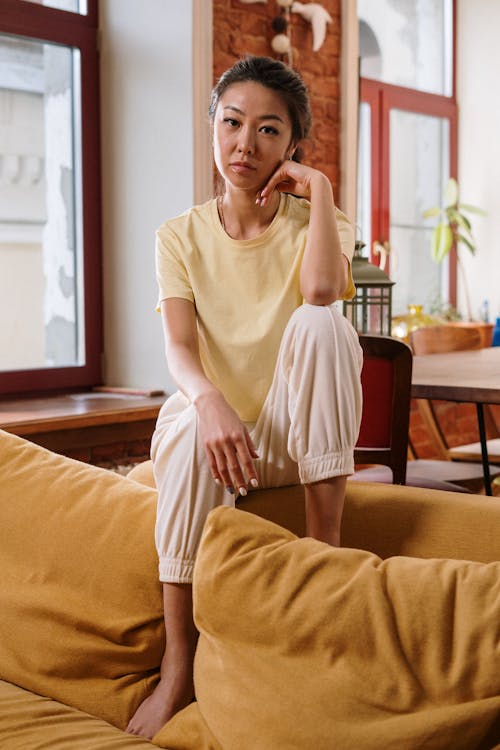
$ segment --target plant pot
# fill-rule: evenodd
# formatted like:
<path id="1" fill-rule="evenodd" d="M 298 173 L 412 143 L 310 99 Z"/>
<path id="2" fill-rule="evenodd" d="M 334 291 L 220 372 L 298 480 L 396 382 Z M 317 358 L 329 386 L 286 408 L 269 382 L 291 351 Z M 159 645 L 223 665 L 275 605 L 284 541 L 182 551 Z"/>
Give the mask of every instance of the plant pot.
<path id="1" fill-rule="evenodd" d="M 457 321 L 449 324 L 454 326 L 471 328 L 478 330 L 481 338 L 482 347 L 485 348 L 490 347 L 492 344 L 494 324 L 480 321 Z"/>

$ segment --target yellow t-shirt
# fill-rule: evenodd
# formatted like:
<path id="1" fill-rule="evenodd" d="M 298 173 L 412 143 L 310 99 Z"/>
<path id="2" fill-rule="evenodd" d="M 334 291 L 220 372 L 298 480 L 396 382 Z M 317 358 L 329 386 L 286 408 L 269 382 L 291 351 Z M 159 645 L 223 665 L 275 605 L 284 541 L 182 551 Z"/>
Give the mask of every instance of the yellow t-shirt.
<path id="1" fill-rule="evenodd" d="M 164 223 L 156 233 L 156 262 L 160 301 L 175 297 L 191 300 L 196 308 L 200 355 L 205 374 L 222 393 L 244 422 L 256 422 L 271 384 L 283 332 L 293 311 L 303 303 L 299 281 L 299 273 L 306 242 L 310 210 L 310 202 L 282 193 L 279 209 L 272 222 L 260 236 L 249 240 L 234 240 L 227 235 L 219 221 L 216 200 L 210 200 Z M 343 213 L 337 210 L 337 222 L 343 252 L 351 263 L 354 247 L 354 233 L 351 225 Z M 349 280 L 343 299 L 352 299 L 355 291 L 350 271 Z"/>

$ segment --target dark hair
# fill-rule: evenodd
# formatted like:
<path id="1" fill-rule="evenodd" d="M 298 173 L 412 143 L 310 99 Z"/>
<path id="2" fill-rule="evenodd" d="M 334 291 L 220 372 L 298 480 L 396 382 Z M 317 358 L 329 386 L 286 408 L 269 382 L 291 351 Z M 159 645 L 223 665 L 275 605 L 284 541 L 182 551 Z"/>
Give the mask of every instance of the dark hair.
<path id="1" fill-rule="evenodd" d="M 218 103 L 225 90 L 233 84 L 247 82 L 256 82 L 279 93 L 287 107 L 292 126 L 292 140 L 296 143 L 309 135 L 311 124 L 311 110 L 307 89 L 301 77 L 291 68 L 282 62 L 269 57 L 248 56 L 239 60 L 230 68 L 223 73 L 212 90 L 210 106 L 208 112 L 210 118 L 213 122 Z"/>

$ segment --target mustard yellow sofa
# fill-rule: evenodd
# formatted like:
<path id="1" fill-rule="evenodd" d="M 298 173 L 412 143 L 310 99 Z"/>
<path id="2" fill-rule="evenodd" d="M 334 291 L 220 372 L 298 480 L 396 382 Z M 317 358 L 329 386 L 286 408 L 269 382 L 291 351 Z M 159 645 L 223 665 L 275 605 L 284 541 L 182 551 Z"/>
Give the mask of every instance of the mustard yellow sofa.
<path id="1" fill-rule="evenodd" d="M 0 430 L 0 749 L 5 750 L 120 750 L 158 746 L 179 750 L 408 750 L 425 749 L 484 750 L 500 747 L 500 554 L 500 499 L 394 486 L 349 483 L 342 530 L 343 548 L 338 551 L 305 537 L 301 487 L 252 492 L 236 510 L 218 509 L 209 516 L 195 572 L 195 614 L 201 635 L 195 665 L 196 702 L 172 719 L 150 742 L 124 733 L 129 717 L 157 682 L 164 641 L 162 602 L 153 537 L 156 504 L 150 462 L 138 467 L 127 478 L 65 458 Z"/>

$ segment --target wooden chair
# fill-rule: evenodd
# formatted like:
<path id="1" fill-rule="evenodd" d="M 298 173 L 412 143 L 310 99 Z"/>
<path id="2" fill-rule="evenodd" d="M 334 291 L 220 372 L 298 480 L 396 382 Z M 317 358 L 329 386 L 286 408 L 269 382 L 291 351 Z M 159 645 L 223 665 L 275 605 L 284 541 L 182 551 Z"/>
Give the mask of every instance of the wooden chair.
<path id="1" fill-rule="evenodd" d="M 475 489 L 482 485 L 481 446 L 479 442 L 456 447 L 450 446 L 441 427 L 432 401 L 419 399 L 417 403 L 420 414 L 437 447 L 441 459 L 469 463 L 469 472 L 461 470 L 461 477 L 457 472 L 457 468 L 452 469 L 456 475 L 453 480 Z M 449 325 L 422 327 L 410 333 L 410 345 L 416 356 L 438 353 L 479 349 L 484 345 L 482 337 L 478 329 Z M 490 432 L 497 436 L 488 441 L 488 458 L 491 463 L 500 463 L 500 436 L 490 409 L 485 405 L 485 419 Z M 491 477 L 500 474 L 499 467 L 490 466 Z M 414 450 L 410 442 L 410 451 Z"/>
<path id="2" fill-rule="evenodd" d="M 363 409 L 360 431 L 354 455 L 356 465 L 370 464 L 368 468 L 360 468 L 348 479 L 355 481 L 401 484 L 460 492 L 468 491 L 453 482 L 428 476 L 428 462 L 414 461 L 407 462 L 408 451 L 412 364 L 412 354 L 410 348 L 401 341 L 390 337 L 361 335 L 359 340 L 365 357 L 361 377 L 363 393 Z M 440 462 L 447 465 L 452 462 Z"/>
<path id="3" fill-rule="evenodd" d="M 389 337 L 379 336 L 360 335 L 359 339 L 364 356 L 361 378 L 363 394 L 363 407 L 360 431 L 354 457 L 356 464 L 381 464 L 390 468 L 392 472 L 392 482 L 396 484 L 405 484 L 407 459 L 412 363 L 411 349 L 403 342 Z"/>

